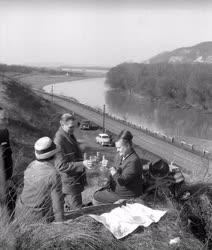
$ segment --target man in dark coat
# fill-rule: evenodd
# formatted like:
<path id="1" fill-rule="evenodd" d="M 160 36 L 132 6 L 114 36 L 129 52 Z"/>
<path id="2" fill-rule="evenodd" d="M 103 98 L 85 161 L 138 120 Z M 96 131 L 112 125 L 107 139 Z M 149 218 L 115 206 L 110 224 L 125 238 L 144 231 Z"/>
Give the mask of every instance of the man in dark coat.
<path id="1" fill-rule="evenodd" d="M 12 177 L 13 171 L 13 170 L 12 151 L 10 146 L 9 133 L 8 129 L 6 128 L 8 121 L 8 117 L 6 111 L 4 110 L 0 107 L 0 144 L 2 152 L 3 162 L 4 160 L 4 168 L 6 181 L 10 179 Z"/>
<path id="2" fill-rule="evenodd" d="M 16 193 L 15 190 L 14 185 L 11 179 L 13 172 L 12 149 L 11 151 L 9 136 L 9 132 L 7 128 L 8 122 L 8 115 L 6 111 L 1 107 L 0 108 L 0 149 L 1 167 L 1 171 L 4 175 L 0 177 L 5 184 L 5 189 L 6 201 L 9 214 L 12 216 L 15 206 Z"/>
<path id="3" fill-rule="evenodd" d="M 142 194 L 142 187 L 143 183 L 142 176 L 142 167 L 140 159 L 134 150 L 132 146 L 132 141 L 133 135 L 128 131 L 123 130 L 120 134 L 116 142 L 116 147 L 118 154 L 116 158 L 115 167 L 110 168 L 110 177 L 108 185 L 104 188 L 101 189 L 95 193 L 93 201 L 94 205 L 102 204 L 107 203 L 113 203 L 119 200 L 124 199 L 128 199 L 137 197 Z"/>
<path id="4" fill-rule="evenodd" d="M 73 133 L 74 133 L 75 123 L 75 119 L 74 115 L 66 113 L 62 115 L 60 122 L 60 127 L 55 135 L 54 141 L 59 147 L 61 151 L 57 156 L 56 163 L 56 167 L 59 171 L 61 175 L 62 183 L 62 188 L 64 196 L 65 204 L 67 209 L 71 209 L 78 208 L 82 206 L 82 196 L 81 194 L 86 184 L 86 178 L 85 167 L 89 164 L 88 161 L 83 161 L 83 157 L 77 141 Z"/>
<path id="5" fill-rule="evenodd" d="M 4 206 L 6 203 L 7 197 L 6 182 L 5 178 L 4 163 L 2 155 L 2 150 L 0 146 L 0 206 Z"/>

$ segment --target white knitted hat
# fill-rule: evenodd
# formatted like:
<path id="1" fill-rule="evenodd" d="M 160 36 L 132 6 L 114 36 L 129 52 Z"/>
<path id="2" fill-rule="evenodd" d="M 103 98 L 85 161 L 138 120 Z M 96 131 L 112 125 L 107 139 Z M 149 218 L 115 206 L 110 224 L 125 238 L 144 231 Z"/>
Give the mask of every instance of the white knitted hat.
<path id="1" fill-rule="evenodd" d="M 44 160 L 49 158 L 53 156 L 59 151 L 58 148 L 52 140 L 48 137 L 43 137 L 39 139 L 35 142 L 34 148 L 35 150 L 35 155 L 38 160 Z"/>

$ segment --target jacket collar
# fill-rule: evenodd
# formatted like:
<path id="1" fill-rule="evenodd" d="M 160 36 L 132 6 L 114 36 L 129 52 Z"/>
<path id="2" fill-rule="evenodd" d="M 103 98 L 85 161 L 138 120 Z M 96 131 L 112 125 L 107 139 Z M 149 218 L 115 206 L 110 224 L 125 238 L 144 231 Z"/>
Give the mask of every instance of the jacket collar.
<path id="1" fill-rule="evenodd" d="M 134 149 L 133 149 L 124 157 L 119 158 L 121 159 L 120 161 L 120 165 L 121 164 L 125 161 L 132 155 L 135 153 Z"/>
<path id="2" fill-rule="evenodd" d="M 131 150 L 126 156 L 122 157 L 123 161 L 127 159 L 129 157 L 135 152 L 134 149 L 131 149 Z"/>
<path id="3" fill-rule="evenodd" d="M 67 140 L 73 144 L 76 144 L 76 140 L 74 140 L 75 136 L 74 138 L 74 134 L 72 139 L 72 136 L 71 136 L 63 130 L 64 129 L 60 126 L 59 130 L 61 134 L 63 134 L 66 138 Z"/>

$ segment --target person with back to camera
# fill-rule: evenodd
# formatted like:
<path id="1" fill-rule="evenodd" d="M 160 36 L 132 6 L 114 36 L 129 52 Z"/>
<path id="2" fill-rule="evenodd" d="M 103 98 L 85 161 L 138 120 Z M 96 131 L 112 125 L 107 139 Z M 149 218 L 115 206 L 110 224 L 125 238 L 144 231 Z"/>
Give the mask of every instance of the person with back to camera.
<path id="1" fill-rule="evenodd" d="M 85 167 L 89 167 L 92 163 L 88 160 L 83 160 L 83 156 L 76 139 L 74 135 L 75 123 L 75 118 L 73 114 L 66 113 L 61 116 L 60 123 L 60 127 L 55 135 L 54 142 L 59 146 L 60 152 L 57 156 L 56 163 L 56 167 L 59 171 L 61 175 L 62 183 L 62 188 L 64 196 L 66 208 L 68 210 L 82 207 L 82 192 L 86 184 L 86 176 Z"/>
<path id="2" fill-rule="evenodd" d="M 64 204 L 62 190 L 62 185 L 60 176 L 54 165 L 55 157 L 59 150 L 53 141 L 48 137 L 43 137 L 36 141 L 34 146 L 36 159 L 30 163 L 24 173 L 24 185 L 23 190 L 17 201 L 15 212 L 15 217 L 22 222 L 23 221 L 28 224 L 43 221 L 41 222 L 63 221 L 64 217 L 63 204 Z"/>
<path id="3" fill-rule="evenodd" d="M 0 143 L 2 150 L 4 163 L 5 175 L 6 180 L 10 179 L 12 177 L 13 171 L 13 170 L 12 151 L 10 146 L 9 133 L 9 132 L 6 126 L 7 126 L 8 122 L 8 116 L 6 112 L 3 108 L 0 107 Z"/>
<path id="4" fill-rule="evenodd" d="M 110 175 L 109 184 L 107 187 L 103 188 L 98 191 L 94 193 L 93 200 L 93 204 L 96 205 L 109 203 L 113 203 L 119 200 L 126 199 L 136 198 L 142 194 L 142 166 L 141 161 L 139 157 L 135 151 L 132 144 L 132 139 L 133 137 L 130 131 L 123 130 L 119 135 L 115 143 L 117 151 L 116 161 L 115 162 L 115 167 L 110 168 Z"/>
<path id="5" fill-rule="evenodd" d="M 8 113 L 1 106 L 0 108 L 0 147 L 1 167 L 1 171 L 3 176 L 1 176 L 3 182 L 4 180 L 5 184 L 5 201 L 3 201 L 7 204 L 7 208 L 10 215 L 12 215 L 15 207 L 16 193 L 14 185 L 12 179 L 13 172 L 13 168 L 12 151 L 10 145 L 9 132 L 7 128 L 8 122 Z"/>

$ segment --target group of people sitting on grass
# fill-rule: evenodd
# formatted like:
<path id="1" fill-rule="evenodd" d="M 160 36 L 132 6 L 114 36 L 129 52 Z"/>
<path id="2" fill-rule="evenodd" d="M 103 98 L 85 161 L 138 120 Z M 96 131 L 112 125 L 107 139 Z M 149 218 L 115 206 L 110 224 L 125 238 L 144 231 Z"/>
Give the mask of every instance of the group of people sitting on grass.
<path id="1" fill-rule="evenodd" d="M 27 223 L 34 223 L 40 221 L 50 222 L 55 221 L 64 221 L 64 210 L 77 209 L 83 207 L 82 197 L 82 193 L 86 185 L 86 169 L 91 169 L 93 162 L 89 159 L 83 159 L 83 155 L 78 143 L 74 135 L 76 120 L 73 114 L 66 113 L 61 116 L 60 122 L 60 126 L 53 140 L 48 137 L 43 137 L 37 140 L 34 145 L 35 160 L 31 162 L 24 172 L 24 184 L 23 189 L 16 202 L 15 211 L 15 217 L 20 220 L 24 220 Z M 117 150 L 116 160 L 114 166 L 107 167 L 110 173 L 107 185 L 94 193 L 92 203 L 94 205 L 106 204 L 138 197 L 143 194 L 143 169 L 141 160 L 135 151 L 132 142 L 133 136 L 130 131 L 124 130 L 118 135 L 115 145 Z M 1 150 L 5 151 L 2 155 L 2 165 L 5 172 L 5 177 L 6 183 L 12 177 L 12 164 L 11 151 L 9 143 L 9 134 L 7 128 L 0 128 L 0 136 Z M 0 123 L 3 124 L 5 119 L 4 110 L 0 109 Z M 10 192 L 7 191 L 7 197 Z"/>

